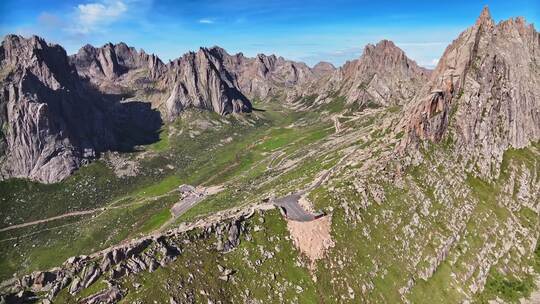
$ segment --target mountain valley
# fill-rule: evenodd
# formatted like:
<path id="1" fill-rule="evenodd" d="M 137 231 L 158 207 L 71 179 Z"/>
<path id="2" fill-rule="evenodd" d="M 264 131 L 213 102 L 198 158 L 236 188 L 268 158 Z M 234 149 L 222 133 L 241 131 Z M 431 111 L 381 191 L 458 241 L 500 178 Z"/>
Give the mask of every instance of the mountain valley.
<path id="1" fill-rule="evenodd" d="M 0 303 L 467 303 L 535 303 L 540 297 L 540 38 L 540 34 L 521 17 L 495 22 L 486 6 L 476 21 L 449 45 L 433 71 L 420 66 L 389 39 L 365 46 L 361 56 L 338 68 L 324 61 L 312 67 L 274 55 L 230 54 L 220 47 L 202 48 L 165 63 L 155 56 L 122 43 L 83 47 L 73 55 L 39 37 L 6 36 L 0 48 L 0 243 Z"/>

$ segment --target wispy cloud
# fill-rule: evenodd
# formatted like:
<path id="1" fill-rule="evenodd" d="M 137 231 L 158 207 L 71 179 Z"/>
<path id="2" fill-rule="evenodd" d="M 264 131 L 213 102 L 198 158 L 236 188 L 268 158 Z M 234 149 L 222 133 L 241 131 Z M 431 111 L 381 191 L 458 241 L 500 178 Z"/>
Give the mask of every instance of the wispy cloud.
<path id="1" fill-rule="evenodd" d="M 363 48 L 361 47 L 350 47 L 334 50 L 316 51 L 310 52 L 310 54 L 305 56 L 301 56 L 299 59 L 311 65 L 321 61 L 328 61 L 332 63 L 337 66 L 341 65 L 346 61 L 359 58 L 362 52 Z"/>
<path id="2" fill-rule="evenodd" d="M 116 21 L 128 11 L 128 6 L 122 0 L 102 0 L 102 1 L 84 4 L 79 4 L 76 8 L 76 24 L 75 32 L 86 33 L 95 31 Z"/>
<path id="3" fill-rule="evenodd" d="M 209 18 L 201 18 L 203 19 L 199 19 L 198 22 L 202 24 L 213 24 L 216 22 L 213 19 Z"/>
<path id="4" fill-rule="evenodd" d="M 248 20 L 244 17 L 239 17 L 235 19 L 234 22 L 238 24 L 244 23 Z"/>
<path id="5" fill-rule="evenodd" d="M 64 23 L 62 21 L 57 15 L 50 13 L 46 12 L 42 12 L 38 17 L 38 25 L 41 26 L 48 28 L 57 28 L 61 27 Z"/>
<path id="6" fill-rule="evenodd" d="M 440 56 L 444 50 L 451 41 L 411 41 L 409 42 L 396 42 L 396 45 L 404 50 L 408 57 L 413 59 L 421 66 L 428 68 L 433 68 L 437 65 L 439 58 L 434 56 Z"/>
<path id="7" fill-rule="evenodd" d="M 449 43 L 447 42 L 397 42 L 395 43 L 399 46 L 406 47 L 421 47 L 440 46 L 445 46 Z"/>

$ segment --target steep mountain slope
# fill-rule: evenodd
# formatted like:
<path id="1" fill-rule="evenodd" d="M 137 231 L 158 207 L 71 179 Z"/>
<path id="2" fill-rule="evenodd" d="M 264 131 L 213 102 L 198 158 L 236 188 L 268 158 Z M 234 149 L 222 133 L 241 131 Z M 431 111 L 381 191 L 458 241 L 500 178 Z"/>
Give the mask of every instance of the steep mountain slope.
<path id="1" fill-rule="evenodd" d="M 162 86 L 169 89 L 170 95 L 165 103 L 167 117 L 174 118 L 184 109 L 188 107 L 193 107 L 206 109 L 210 109 L 220 114 L 246 112 L 251 111 L 251 103 L 234 83 L 231 78 L 230 71 L 225 68 L 219 58 L 216 58 L 212 50 L 201 48 L 197 53 L 191 52 L 168 64 L 168 72 L 163 82 Z"/>
<path id="2" fill-rule="evenodd" d="M 407 135 L 401 147 L 403 149 L 410 143 L 416 143 L 420 140 L 425 139 L 440 141 L 446 138 L 455 144 L 455 150 L 469 169 L 475 169 L 484 176 L 497 175 L 504 151 L 510 148 L 522 148 L 540 139 L 540 34 L 522 18 L 510 19 L 495 25 L 486 7 L 475 25 L 464 32 L 446 49 L 434 72 L 431 80 L 410 105 L 402 122 L 403 127 Z"/>
<path id="3" fill-rule="evenodd" d="M 234 82 L 245 95 L 252 99 L 266 100 L 269 98 L 285 95 L 287 91 L 296 86 L 299 86 L 313 80 L 316 76 L 310 68 L 305 63 L 291 61 L 274 55 L 267 56 L 263 54 L 259 54 L 254 58 L 245 57 L 242 53 L 230 55 L 224 50 L 218 47 L 215 47 L 209 50 L 225 67 L 232 77 Z"/>
<path id="4" fill-rule="evenodd" d="M 132 47 L 128 47 L 125 43 L 121 43 L 114 45 L 109 43 L 97 49 L 89 44 L 80 49 L 77 54 L 70 56 L 70 60 L 77 68 L 78 73 L 82 76 L 97 84 L 102 84 L 104 80 L 117 81 L 120 76 L 131 71 L 141 69 L 147 69 L 150 79 L 157 79 L 164 71 L 164 65 L 158 57 L 154 55 L 148 55 L 142 50 L 139 52 Z"/>
<path id="5" fill-rule="evenodd" d="M 300 96 L 316 95 L 316 103 L 324 103 L 332 100 L 332 96 L 343 96 L 348 104 L 356 103 L 362 105 L 371 104 L 379 106 L 400 105 L 404 104 L 411 100 L 429 77 L 430 71 L 420 67 L 392 42 L 387 40 L 383 40 L 375 45 L 369 44 L 364 48 L 362 55 L 359 59 L 347 62 L 344 66 L 332 72 L 332 69 L 327 68 L 325 73 L 318 79 L 300 89 Z M 289 99 L 299 98 L 297 94 L 290 94 Z"/>
<path id="6" fill-rule="evenodd" d="M 286 95 L 287 91 L 294 87 L 303 85 L 331 72 L 332 68 L 321 69 L 314 73 L 307 65 L 272 55 L 268 56 L 261 54 L 254 58 L 245 57 L 242 53 L 231 55 L 220 47 L 202 48 L 196 52 L 191 52 L 165 65 L 154 55 L 148 55 L 122 43 L 114 45 L 109 43 L 97 49 L 89 45 L 84 47 L 69 59 L 75 64 L 80 75 L 89 79 L 107 93 L 127 93 L 149 101 L 163 112 L 168 120 L 173 120 L 185 109 L 191 107 L 207 109 L 222 114 L 241 112 L 249 112 L 251 108 L 250 100 L 267 100 L 274 97 Z"/>
<path id="7" fill-rule="evenodd" d="M 0 49 L 1 57 L 0 68 L 2 72 L 1 87 L 0 121 L 2 125 L 2 147 L 1 178 L 14 177 L 26 177 L 44 182 L 53 182 L 64 178 L 86 161 L 93 158 L 106 149 L 121 148 L 123 139 L 118 138 L 118 127 L 125 126 L 131 128 L 139 112 L 133 109 L 152 111 L 143 105 L 133 104 L 122 106 L 107 103 L 95 92 L 80 82 L 75 68 L 69 64 L 65 51 L 59 45 L 50 45 L 36 36 L 28 39 L 12 35 L 6 37 Z M 143 129 L 160 127 L 159 117 L 146 116 L 149 120 Z"/>

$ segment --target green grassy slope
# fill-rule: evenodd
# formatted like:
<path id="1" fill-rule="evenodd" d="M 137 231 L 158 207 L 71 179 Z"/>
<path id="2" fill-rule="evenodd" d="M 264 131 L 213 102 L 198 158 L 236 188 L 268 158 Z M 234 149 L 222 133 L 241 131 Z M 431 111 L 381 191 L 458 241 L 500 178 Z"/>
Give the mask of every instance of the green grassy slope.
<path id="1" fill-rule="evenodd" d="M 313 111 L 294 111 L 275 103 L 256 105 L 267 110 L 245 117 L 220 117 L 210 113 L 190 112 L 163 130 L 162 140 L 131 156 L 140 159 L 141 173 L 138 177 L 117 178 L 103 162 L 95 162 L 61 184 L 44 186 L 18 180 L 0 184 L 0 189 L 10 200 L 0 208 L 13 224 L 78 210 L 107 207 L 96 213 L 0 233 L 0 241 L 7 245 L 0 249 L 0 275 L 2 279 L 17 273 L 56 266 L 71 255 L 88 253 L 136 236 L 202 218 L 221 210 L 259 202 L 266 198 L 305 189 L 327 170 L 333 170 L 331 178 L 311 191 L 308 196 L 314 207 L 332 214 L 332 237 L 336 245 L 310 270 L 307 259 L 292 244 L 285 222 L 277 211 L 256 215 L 246 223 L 248 229 L 238 248 L 227 254 L 216 252 L 213 238 L 186 243 L 182 254 L 168 267 L 123 278 L 119 283 L 128 293 L 121 303 L 167 301 L 171 296 L 179 299 L 185 297 L 201 302 L 220 300 L 233 303 L 254 299 L 266 303 L 400 303 L 454 303 L 471 300 L 482 304 L 497 297 L 510 303 L 531 294 L 540 264 L 537 242 L 539 234 L 540 144 L 534 144 L 524 149 L 506 151 L 500 175 L 492 180 L 484 180 L 464 171 L 452 154 L 448 142 L 426 145 L 422 150 L 423 163 L 406 165 L 395 156 L 394 149 L 403 134 L 393 134 L 393 127 L 400 117 L 399 108 L 368 108 L 349 111 L 341 100 Z M 198 185 L 223 185 L 225 190 L 207 198 L 176 220 L 170 221 L 168 210 L 179 198 L 174 188 L 183 183 Z M 87 180 L 91 191 L 72 200 L 68 196 Z M 235 270 L 232 279 L 227 282 L 219 278 L 218 265 Z M 79 296 L 92 294 L 106 285 L 96 282 Z M 56 303 L 71 303 L 75 299 L 63 290 Z M 339 115 L 342 132 L 335 133 L 332 115 Z M 22 200 L 29 188 L 37 194 Z M 45 201 L 55 205 L 38 212 Z M 97 191 L 106 185 L 110 191 Z M 27 210 L 19 210 L 18 206 L 27 206 Z"/>

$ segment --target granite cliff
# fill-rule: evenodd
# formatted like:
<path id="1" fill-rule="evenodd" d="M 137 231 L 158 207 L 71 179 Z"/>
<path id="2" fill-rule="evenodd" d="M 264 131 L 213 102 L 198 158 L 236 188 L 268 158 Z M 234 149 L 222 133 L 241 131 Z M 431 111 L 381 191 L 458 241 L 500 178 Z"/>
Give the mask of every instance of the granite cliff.
<path id="1" fill-rule="evenodd" d="M 457 155 L 461 156 L 465 165 L 484 176 L 497 175 L 504 151 L 510 148 L 522 148 L 540 139 L 540 34 L 522 18 L 509 19 L 495 24 L 486 6 L 474 25 L 465 31 L 448 46 L 434 71 L 430 81 L 419 93 L 409 105 L 400 126 L 407 135 L 400 146 L 402 150 L 410 144 L 414 145 L 425 139 L 437 142 L 445 140 L 452 144 Z"/>

